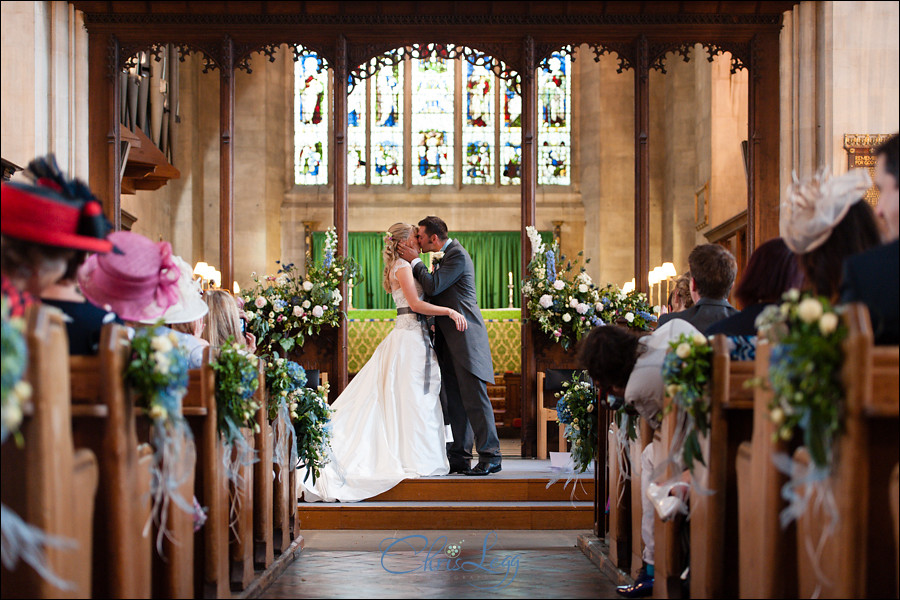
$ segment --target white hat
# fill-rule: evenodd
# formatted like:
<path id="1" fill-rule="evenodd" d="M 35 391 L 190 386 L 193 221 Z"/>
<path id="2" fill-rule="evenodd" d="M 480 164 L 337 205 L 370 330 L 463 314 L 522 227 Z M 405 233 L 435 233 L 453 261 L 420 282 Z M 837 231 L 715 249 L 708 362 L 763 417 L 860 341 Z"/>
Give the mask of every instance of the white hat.
<path id="1" fill-rule="evenodd" d="M 852 205 L 861 200 L 872 183 L 866 169 L 854 169 L 841 176 L 832 176 L 823 168 L 813 176 L 800 181 L 792 172 L 793 183 L 789 186 L 787 197 L 781 204 L 779 227 L 781 236 L 787 245 L 794 253 L 805 254 L 817 248 L 826 242 L 832 231 L 842 220 Z"/>
<path id="2" fill-rule="evenodd" d="M 194 280 L 190 265 L 178 256 L 171 257 L 179 268 L 180 274 L 178 281 L 178 301 L 167 309 L 159 318 L 140 321 L 146 324 L 154 324 L 161 318 L 166 324 L 187 323 L 200 319 L 208 313 L 208 305 L 203 299 L 199 281 Z"/>

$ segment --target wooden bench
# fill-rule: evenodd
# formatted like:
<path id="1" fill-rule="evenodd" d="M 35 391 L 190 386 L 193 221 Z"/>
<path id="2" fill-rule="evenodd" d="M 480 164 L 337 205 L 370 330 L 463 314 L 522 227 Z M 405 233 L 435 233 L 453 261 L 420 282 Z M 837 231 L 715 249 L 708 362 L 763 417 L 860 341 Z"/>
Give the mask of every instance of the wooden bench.
<path id="1" fill-rule="evenodd" d="M 625 571 L 630 570 L 632 538 L 630 511 L 629 507 L 631 500 L 630 492 L 632 480 L 625 477 L 622 467 L 627 468 L 628 457 L 626 448 L 620 446 L 618 440 L 618 427 L 615 422 L 611 422 L 607 429 L 607 456 L 609 523 L 608 540 L 609 558 L 616 567 Z M 640 544 L 640 537 L 636 543 Z M 598 501 L 604 502 L 605 498 Z"/>
<path id="2" fill-rule="evenodd" d="M 738 501 L 739 573 L 743 575 L 739 582 L 739 594 L 741 598 L 797 598 L 796 575 L 795 526 L 791 525 L 784 529 L 780 527 L 779 515 L 785 504 L 780 492 L 787 478 L 776 467 L 772 458 L 775 453 L 788 453 L 788 443 L 772 440 L 777 428 L 770 420 L 768 404 L 773 394 L 770 390 L 756 386 L 753 395 L 753 429 L 750 441 L 741 443 L 735 460 L 737 479 Z M 761 338 L 757 344 L 754 375 L 762 381 L 768 381 L 769 361 L 771 346 Z"/>
<path id="3" fill-rule="evenodd" d="M 711 494 L 692 492 L 690 500 L 690 589 L 692 598 L 737 597 L 739 577 L 752 576 L 738 571 L 737 483 L 734 465 L 739 444 L 750 439 L 752 430 L 753 406 L 753 391 L 744 384 L 754 376 L 754 361 L 734 361 L 730 359 L 726 336 L 718 335 L 712 339 L 713 354 L 712 375 L 710 386 L 710 428 L 708 436 L 701 436 L 700 440 L 706 464 L 694 464 L 693 479 L 701 490 L 709 490 Z"/>
<path id="4" fill-rule="evenodd" d="M 130 356 L 130 342 L 127 331 L 123 326 L 111 324 L 103 326 L 98 356 L 73 356 L 69 358 L 72 406 L 72 424 L 75 447 L 91 449 L 99 460 L 99 483 L 94 515 L 93 592 L 96 597 L 149 598 L 151 593 L 151 539 L 142 535 L 149 504 L 149 495 L 141 496 L 140 492 L 149 491 L 150 483 L 149 463 L 144 469 L 139 468 L 135 410 L 125 387 L 124 371 Z"/>
<path id="5" fill-rule="evenodd" d="M 654 584 L 653 597 L 658 598 L 679 598 L 683 597 L 681 575 L 686 567 L 686 557 L 681 550 L 680 538 L 682 534 L 682 528 L 686 526 L 684 516 L 679 514 L 666 521 L 662 521 L 658 515 L 654 514 Z M 663 459 L 667 457 L 677 431 L 677 418 L 678 410 L 673 408 L 663 417 L 660 428 L 660 438 L 658 442 L 656 470 Z M 662 473 L 655 481 L 663 482 L 682 475 L 671 462 L 665 468 Z M 672 404 L 672 398 L 666 398 L 665 405 Z"/>
<path id="6" fill-rule="evenodd" d="M 835 437 L 833 469 L 830 482 L 838 512 L 836 531 L 824 540 L 818 563 L 824 578 L 817 577 L 814 559 L 808 549 L 816 546 L 829 517 L 817 508 L 814 499 L 798 523 L 797 547 L 799 595 L 808 598 L 818 590 L 820 597 L 835 598 L 889 597 L 897 592 L 897 553 L 890 526 L 890 500 L 897 501 L 896 487 L 891 497 L 890 480 L 900 449 L 897 442 L 900 437 L 900 348 L 896 346 L 874 346 L 868 311 L 863 304 L 849 304 L 844 316 L 849 332 L 843 346 L 845 360 L 842 371 L 845 396 L 841 432 Z M 802 464 L 811 462 L 804 448 L 794 455 Z"/>
<path id="7" fill-rule="evenodd" d="M 254 543 L 253 555 L 255 567 L 261 569 L 267 569 L 274 560 L 273 521 L 273 509 L 274 486 L 278 483 L 273 478 L 273 455 L 274 437 L 273 428 L 268 418 L 267 397 L 265 375 L 265 360 L 259 360 L 259 385 L 256 399 L 261 406 L 256 415 L 256 421 L 260 428 L 254 437 L 259 461 L 255 464 L 254 473 L 253 535 Z"/>
<path id="8" fill-rule="evenodd" d="M 243 441 L 254 453 L 249 457 L 245 457 L 246 464 L 238 464 L 240 450 L 232 447 L 232 459 L 239 472 L 237 481 L 229 481 L 229 517 L 230 521 L 229 534 L 230 562 L 230 584 L 232 590 L 243 590 L 252 582 L 254 574 L 254 479 L 255 463 L 250 463 L 247 459 L 255 456 L 255 433 L 248 428 L 241 428 L 240 432 L 244 439 Z"/>
<path id="9" fill-rule="evenodd" d="M 536 388 L 537 398 L 537 460 L 544 460 L 548 459 L 548 444 L 547 440 L 548 426 L 549 421 L 556 422 L 558 417 L 556 409 L 545 407 L 545 393 L 550 394 L 563 391 L 563 388 L 557 385 L 547 388 L 547 374 L 540 370 L 537 374 L 537 384 Z M 565 427 L 561 422 L 558 426 L 559 433 L 558 440 L 558 452 L 567 452 L 567 441 L 565 437 Z"/>
<path id="10" fill-rule="evenodd" d="M 91 598 L 94 505 L 99 473 L 96 455 L 89 449 L 75 450 L 72 435 L 68 342 L 62 314 L 52 307 L 34 306 L 27 309 L 25 337 L 28 349 L 28 364 L 25 377 L 33 391 L 29 404 L 25 407 L 21 430 L 23 445 L 19 448 L 12 436 L 3 444 L 0 462 L 3 483 L 0 489 L 0 500 L 26 522 L 48 534 L 67 539 L 74 547 L 45 547 L 46 566 L 58 577 L 70 584 L 71 589 L 61 589 L 43 578 L 29 565 L 20 560 L 12 572 L 3 568 L 0 580 L 0 594 L 4 598 Z"/>

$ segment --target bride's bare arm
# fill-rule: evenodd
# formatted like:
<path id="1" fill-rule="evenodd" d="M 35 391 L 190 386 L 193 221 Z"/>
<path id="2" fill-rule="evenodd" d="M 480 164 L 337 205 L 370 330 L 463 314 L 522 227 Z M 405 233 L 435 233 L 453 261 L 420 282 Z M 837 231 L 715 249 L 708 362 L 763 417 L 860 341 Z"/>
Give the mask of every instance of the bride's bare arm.
<path id="1" fill-rule="evenodd" d="M 396 277 L 407 301 L 411 309 L 416 313 L 425 315 L 442 316 L 447 316 L 451 318 L 459 331 L 465 331 L 467 328 L 467 322 L 464 316 L 457 311 L 447 307 L 443 307 L 432 304 L 419 299 L 414 280 L 411 267 L 404 265 L 395 271 Z"/>

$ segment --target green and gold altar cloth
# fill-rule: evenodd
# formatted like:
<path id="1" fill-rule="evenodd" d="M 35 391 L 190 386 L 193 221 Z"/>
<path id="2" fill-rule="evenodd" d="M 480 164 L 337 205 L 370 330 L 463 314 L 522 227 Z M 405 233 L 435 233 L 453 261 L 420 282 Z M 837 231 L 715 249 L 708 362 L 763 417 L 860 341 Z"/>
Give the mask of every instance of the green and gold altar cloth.
<path id="1" fill-rule="evenodd" d="M 487 329 L 492 355 L 495 373 L 520 372 L 521 358 L 521 325 L 519 309 L 482 309 L 482 315 Z M 351 373 L 357 373 L 374 353 L 375 349 L 394 327 L 395 310 L 374 310 L 354 309 L 348 312 L 349 324 L 348 336 L 349 350 L 348 368 Z"/>

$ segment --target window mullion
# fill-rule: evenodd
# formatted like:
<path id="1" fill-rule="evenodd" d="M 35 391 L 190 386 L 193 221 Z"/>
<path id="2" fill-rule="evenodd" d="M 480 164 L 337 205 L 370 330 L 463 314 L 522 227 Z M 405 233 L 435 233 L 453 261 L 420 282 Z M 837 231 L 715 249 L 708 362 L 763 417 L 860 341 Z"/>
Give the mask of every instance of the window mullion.
<path id="1" fill-rule="evenodd" d="M 412 96 L 411 88 L 412 84 L 412 61 L 408 58 L 403 58 L 404 80 L 404 88 L 403 92 L 404 96 L 403 115 L 403 145 L 404 167 L 404 184 L 407 190 L 411 189 L 412 181 Z"/>
<path id="2" fill-rule="evenodd" d="M 458 57 L 455 61 L 454 123 L 454 182 L 457 190 L 461 190 L 463 181 L 463 170 L 464 142 L 462 130 L 463 116 L 465 99 L 463 95 L 464 88 L 463 77 L 463 59 Z"/>

